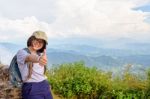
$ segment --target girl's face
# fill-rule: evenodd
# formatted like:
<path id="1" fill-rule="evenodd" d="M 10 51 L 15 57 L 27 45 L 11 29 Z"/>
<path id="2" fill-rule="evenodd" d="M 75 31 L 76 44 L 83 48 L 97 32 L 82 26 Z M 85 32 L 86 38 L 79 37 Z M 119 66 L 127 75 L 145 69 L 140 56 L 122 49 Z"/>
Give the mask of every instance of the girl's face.
<path id="1" fill-rule="evenodd" d="M 43 47 L 44 43 L 45 42 L 41 39 L 36 39 L 32 41 L 32 45 L 34 50 L 36 50 L 36 51 L 41 49 Z"/>

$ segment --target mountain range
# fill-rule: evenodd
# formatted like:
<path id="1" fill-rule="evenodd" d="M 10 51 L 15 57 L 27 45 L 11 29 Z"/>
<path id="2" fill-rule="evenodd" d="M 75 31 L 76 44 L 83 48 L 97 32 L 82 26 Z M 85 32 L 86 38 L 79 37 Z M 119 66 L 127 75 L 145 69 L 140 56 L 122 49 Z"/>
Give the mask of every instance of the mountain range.
<path id="1" fill-rule="evenodd" d="M 49 44 L 47 48 L 48 62 L 49 67 L 50 67 L 54 64 L 71 63 L 71 62 L 82 61 L 88 66 L 95 66 L 97 67 L 105 70 L 110 69 L 116 69 L 128 64 L 131 64 L 138 67 L 143 68 L 148 68 L 150 65 L 150 51 L 149 53 L 150 47 L 150 43 L 141 43 L 133 42 L 121 43 L 111 42 L 104 43 L 102 42 L 96 45 L 92 44 L 76 43 L 68 42 L 62 43 L 60 42 L 56 44 Z M 16 53 L 19 49 L 24 48 L 24 46 L 22 45 L 15 44 L 11 43 L 1 42 L 0 45 L 0 52 L 1 50 L 0 57 L 0 61 L 1 59 L 2 63 L 9 64 L 12 58 Z"/>

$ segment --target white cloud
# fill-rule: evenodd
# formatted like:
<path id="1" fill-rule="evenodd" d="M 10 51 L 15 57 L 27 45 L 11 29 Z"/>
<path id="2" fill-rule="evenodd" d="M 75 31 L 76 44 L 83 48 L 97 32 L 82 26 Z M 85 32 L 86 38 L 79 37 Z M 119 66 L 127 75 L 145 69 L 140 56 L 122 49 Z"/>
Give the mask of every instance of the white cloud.
<path id="1" fill-rule="evenodd" d="M 133 10 L 133 8 L 144 5 L 150 2 L 150 0 L 94 0 L 57 0 L 52 2 L 51 0 L 41 1 L 38 0 L 37 2 L 34 0 L 28 5 L 28 1 L 20 2 L 16 0 L 16 3 L 10 3 L 9 4 L 10 8 L 12 8 L 12 10 L 7 8 L 4 5 L 0 7 L 3 8 L 0 15 L 1 16 L 0 21 L 0 31 L 4 31 L 2 32 L 8 31 L 12 31 L 17 34 L 16 38 L 21 38 L 29 36 L 33 31 L 38 29 L 43 30 L 47 32 L 49 37 L 51 38 L 70 37 L 93 37 L 107 39 L 114 39 L 124 37 L 138 39 L 149 39 L 150 35 L 149 33 L 150 31 L 150 24 L 146 23 L 145 20 L 149 15 L 150 17 L 150 13 L 146 12 L 143 12 L 139 10 Z M 10 37 L 10 33 L 2 35 L 2 39 L 6 39 Z M 13 9 L 15 14 L 11 14 Z M 27 7 L 27 10 L 21 8 Z M 22 13 L 20 14 L 16 14 L 17 12 Z M 1 4 L 7 3 L 6 1 Z"/>
<path id="2" fill-rule="evenodd" d="M 93 0 L 91 3 L 91 0 L 84 0 L 84 3 L 83 1 L 79 4 L 78 2 L 74 0 L 70 0 L 70 2 L 63 2 L 65 1 L 59 2 L 58 15 L 56 22 L 52 25 L 54 29 L 58 28 L 58 29 L 67 33 L 73 32 L 77 33 L 77 35 L 91 36 L 98 37 L 106 37 L 104 38 L 111 37 L 124 37 L 122 36 L 129 37 L 135 37 L 144 33 L 146 34 L 149 33 L 150 29 L 150 25 L 144 22 L 145 19 L 148 13 L 145 13 L 140 11 L 136 11 L 132 10 L 136 5 L 132 2 L 124 0 L 118 0 L 114 1 L 102 0 Z"/>
<path id="3" fill-rule="evenodd" d="M 50 38 L 51 37 L 52 38 L 58 35 L 54 34 L 50 34 L 48 33 L 52 33 L 50 31 L 50 26 L 49 24 L 38 20 L 33 16 L 31 17 L 25 17 L 25 18 L 21 20 L 22 19 L 12 20 L 4 18 L 1 18 L 0 21 L 0 32 L 1 30 L 0 34 L 2 34 L 1 39 L 2 40 L 6 40 L 10 38 L 13 39 L 17 39 L 21 38 L 21 39 L 25 37 L 29 37 L 33 32 L 33 31 L 38 30 L 42 30 L 47 32 L 48 34 Z"/>
<path id="4" fill-rule="evenodd" d="M 131 2 L 136 6 L 134 7 L 137 7 L 145 5 L 150 3 L 150 0 L 131 0 L 133 1 L 129 0 Z"/>

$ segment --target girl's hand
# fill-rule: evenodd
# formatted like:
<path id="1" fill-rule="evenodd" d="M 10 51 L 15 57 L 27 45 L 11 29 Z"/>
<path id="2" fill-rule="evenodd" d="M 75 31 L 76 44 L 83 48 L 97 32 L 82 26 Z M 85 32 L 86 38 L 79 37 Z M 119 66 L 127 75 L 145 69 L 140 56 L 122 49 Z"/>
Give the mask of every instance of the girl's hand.
<path id="1" fill-rule="evenodd" d="M 47 65 L 47 59 L 46 50 L 45 48 L 42 56 L 41 56 L 39 60 L 39 64 L 42 66 Z"/>

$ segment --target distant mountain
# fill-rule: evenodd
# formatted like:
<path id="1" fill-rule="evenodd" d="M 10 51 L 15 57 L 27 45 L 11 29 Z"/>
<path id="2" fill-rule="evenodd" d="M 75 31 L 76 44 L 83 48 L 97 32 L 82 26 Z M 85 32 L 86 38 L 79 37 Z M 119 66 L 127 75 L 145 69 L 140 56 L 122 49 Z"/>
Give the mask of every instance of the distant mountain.
<path id="1" fill-rule="evenodd" d="M 126 64 L 141 65 L 145 66 L 144 67 L 144 68 L 150 66 L 150 55 L 141 55 L 125 56 L 121 56 L 115 57 L 103 55 L 101 56 L 94 56 L 80 55 L 79 53 L 73 52 L 74 53 L 68 52 L 60 52 L 56 51 L 58 52 L 52 51 L 54 52 L 48 52 L 48 55 L 49 65 L 56 64 L 68 63 L 78 61 L 83 61 L 85 62 L 87 66 L 96 66 L 101 68 L 110 67 L 117 67 L 122 66 Z"/>
<path id="2" fill-rule="evenodd" d="M 84 61 L 87 66 L 96 66 L 100 68 L 107 69 L 115 68 L 113 69 L 119 68 L 124 65 L 127 64 L 141 65 L 142 66 L 145 68 L 149 67 L 150 65 L 150 57 L 148 43 L 133 43 L 125 42 L 122 44 L 125 44 L 125 47 L 120 48 L 114 47 L 111 45 L 112 47 L 104 46 L 96 45 L 98 46 L 93 45 L 83 44 L 77 44 L 73 43 L 73 44 L 68 43 L 62 44 L 57 44 L 52 46 L 48 45 L 47 52 L 49 63 L 50 67 L 53 64 L 59 64 L 78 61 Z M 16 53 L 18 50 L 24 48 L 24 46 L 10 43 L 0 43 L 0 52 L 1 50 L 0 57 L 0 61 L 1 59 L 3 63 L 9 64 L 12 58 Z"/>
<path id="3" fill-rule="evenodd" d="M 53 50 L 54 49 L 60 51 L 67 52 L 65 51 L 69 52 L 67 51 L 73 51 L 82 55 L 93 56 L 99 56 L 103 55 L 115 57 L 113 56 L 125 56 L 134 55 L 141 54 L 141 51 L 137 50 L 126 49 L 112 48 L 98 47 L 90 45 L 85 45 L 77 44 L 79 45 L 75 44 L 65 44 L 61 45 L 62 44 L 55 46 L 56 47 L 52 46 L 54 47 L 48 47 Z"/>
<path id="4" fill-rule="evenodd" d="M 19 49 L 23 48 L 23 46 L 21 45 L 14 44 L 12 43 L 2 42 L 1 41 L 0 46 L 2 49 L 4 48 L 10 51 L 11 52 L 15 52 Z"/>
<path id="5" fill-rule="evenodd" d="M 59 64 L 66 63 L 70 62 L 68 63 L 72 62 L 84 60 L 82 61 L 88 61 L 88 57 L 87 57 L 83 55 L 79 55 L 71 53 L 63 52 L 51 52 L 49 53 L 48 54 L 48 59 L 51 65 L 52 64 Z"/>
<path id="6" fill-rule="evenodd" d="M 150 55 L 132 55 L 130 56 L 120 57 L 120 60 L 121 58 L 124 63 L 136 64 L 141 65 L 145 67 L 149 67 L 150 65 Z"/>
<path id="7" fill-rule="evenodd" d="M 79 61 L 84 61 L 87 66 L 96 66 L 100 68 L 101 66 L 102 68 L 106 66 L 106 67 L 111 66 L 117 66 L 120 64 L 117 64 L 117 61 L 111 57 L 110 56 L 106 56 L 92 57 L 84 55 L 81 55 L 73 53 L 59 52 L 52 52 L 48 53 L 48 55 L 49 65 L 56 64 L 69 63 Z"/>

